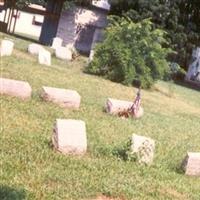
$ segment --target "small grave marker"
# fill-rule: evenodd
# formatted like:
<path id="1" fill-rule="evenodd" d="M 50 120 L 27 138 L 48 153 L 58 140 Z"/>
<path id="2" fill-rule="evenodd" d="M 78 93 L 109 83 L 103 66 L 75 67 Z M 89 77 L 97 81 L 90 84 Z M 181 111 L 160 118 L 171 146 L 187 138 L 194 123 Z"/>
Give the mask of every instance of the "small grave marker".
<path id="1" fill-rule="evenodd" d="M 31 97 L 32 90 L 28 82 L 21 81 L 9 79 L 4 78 L 0 78 L 0 93 L 1 95 L 5 95 L 12 96 L 20 98 L 24 100 L 26 99 L 30 99 Z"/>
<path id="2" fill-rule="evenodd" d="M 106 104 L 106 111 L 111 114 L 116 115 L 121 112 L 125 110 L 128 110 L 133 104 L 133 102 L 121 100 L 116 99 L 108 98 Z"/>
<path id="3" fill-rule="evenodd" d="M 8 40 L 2 40 L 1 42 L 0 53 L 0 57 L 7 56 L 11 56 L 13 51 L 14 45 L 14 43 L 12 41 Z"/>
<path id="4" fill-rule="evenodd" d="M 65 47 L 58 47 L 57 49 L 56 47 L 55 53 L 56 57 L 60 59 L 65 60 L 71 61 L 72 59 L 72 52 L 69 48 Z"/>
<path id="5" fill-rule="evenodd" d="M 39 50 L 38 60 L 40 64 L 44 65 L 51 66 L 51 53 L 48 51 L 44 49 L 40 49 L 42 50 Z"/>
<path id="6" fill-rule="evenodd" d="M 85 122 L 80 120 L 66 119 L 57 119 L 55 125 L 52 138 L 53 144 L 56 150 L 57 150 L 64 154 L 81 155 L 85 154 L 87 150 L 87 142 L 86 129 Z"/>
<path id="7" fill-rule="evenodd" d="M 41 45 L 33 43 L 31 44 L 29 44 L 28 48 L 28 52 L 33 55 L 39 55 L 39 51 L 41 50 L 45 50 L 44 49 Z"/>
<path id="8" fill-rule="evenodd" d="M 47 87 L 43 87 L 42 96 L 44 100 L 53 102 L 57 104 L 62 107 L 67 108 L 73 108 L 78 109 L 80 107 L 81 97 L 78 93 L 77 91 L 72 90 L 68 90 L 59 88 Z"/>
<path id="9" fill-rule="evenodd" d="M 199 176 L 200 178 L 200 152 L 188 152 L 182 164 L 182 167 L 185 172 L 186 175 L 193 176 Z"/>
<path id="10" fill-rule="evenodd" d="M 52 47 L 53 49 L 57 49 L 57 48 L 62 46 L 63 40 L 61 38 L 57 37 L 56 36 L 53 40 Z"/>
<path id="11" fill-rule="evenodd" d="M 155 141 L 150 138 L 133 134 L 132 138 L 132 142 L 131 149 L 132 153 L 136 154 L 137 158 L 139 162 L 139 163 L 150 164 L 153 162 L 154 153 L 155 147 Z"/>

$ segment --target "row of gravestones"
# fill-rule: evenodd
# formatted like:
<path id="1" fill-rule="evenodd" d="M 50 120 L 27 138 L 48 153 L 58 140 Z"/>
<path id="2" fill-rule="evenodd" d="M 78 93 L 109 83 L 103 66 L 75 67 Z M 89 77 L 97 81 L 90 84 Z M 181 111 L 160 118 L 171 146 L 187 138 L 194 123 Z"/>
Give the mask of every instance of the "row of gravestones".
<path id="1" fill-rule="evenodd" d="M 73 45 L 68 45 L 65 47 L 62 46 L 62 39 L 58 38 L 54 38 L 52 46 L 52 49 L 56 50 L 55 51 L 55 56 L 60 59 L 70 61 L 72 60 L 72 56 L 75 51 L 73 47 Z M 41 64 L 49 66 L 51 65 L 51 53 L 42 46 L 38 44 L 34 43 L 28 45 L 28 51 L 30 54 L 38 56 L 38 62 Z M 13 51 L 14 45 L 13 41 L 12 41 L 8 39 L 5 39 L 1 41 L 0 54 L 1 57 L 6 56 L 11 56 Z"/>
<path id="2" fill-rule="evenodd" d="M 85 124 L 83 121 L 71 120 L 64 120 L 58 119 L 55 126 L 54 131 L 53 141 L 55 148 L 64 153 L 81 154 L 85 153 L 87 148 L 87 141 Z M 42 98 L 47 101 L 51 101 L 63 107 L 74 108 L 78 109 L 80 105 L 81 97 L 76 91 L 70 90 L 47 87 L 43 87 Z M 137 154 L 139 158 L 139 162 L 142 162 L 148 164 L 152 163 L 153 159 L 154 151 L 155 147 L 155 143 L 152 139 L 141 136 L 133 135 L 132 142 L 132 152 Z M 13 80 L 2 78 L 0 78 L 0 94 L 4 94 L 12 96 L 20 97 L 22 99 L 27 99 L 31 98 L 32 90 L 30 86 L 27 82 Z M 187 175 L 200 175 L 200 153 L 189 153 L 183 163 Z M 132 106 L 133 102 L 118 100 L 109 98 L 106 103 L 106 112 L 113 114 L 117 114 L 126 110 Z M 12 41 L 7 40 L 3 40 L 1 44 L 0 53 L 1 56 L 7 56 L 11 55 L 14 45 Z M 44 50 L 42 46 L 35 44 L 31 44 L 28 49 L 33 55 L 39 53 L 39 59 L 40 57 L 40 52 Z M 136 118 L 141 117 L 140 113 Z"/>
<path id="3" fill-rule="evenodd" d="M 66 47 L 62 46 L 62 39 L 58 38 L 54 38 L 52 45 L 52 49 L 54 49 L 56 58 L 63 60 L 70 61 L 71 61 L 75 52 L 73 45 L 67 45 Z M 45 65 L 50 66 L 51 64 L 51 53 L 48 51 L 44 49 L 44 47 L 38 44 L 33 43 L 28 46 L 28 52 L 33 55 L 37 55 L 39 63 Z"/>
<path id="4" fill-rule="evenodd" d="M 50 48 L 54 49 L 56 58 L 63 60 L 70 61 L 72 60 L 73 56 L 74 52 L 75 54 L 75 48 L 74 50 L 73 44 L 69 44 L 65 46 L 62 46 L 63 40 L 60 38 L 57 37 L 53 39 L 52 47 Z M 33 55 L 37 55 L 38 56 L 38 60 L 40 64 L 42 64 L 50 66 L 51 64 L 51 53 L 48 51 L 44 49 L 44 47 L 38 44 L 33 43 L 28 46 L 28 52 Z"/>
<path id="5" fill-rule="evenodd" d="M 86 127 L 85 122 L 80 120 L 66 119 L 57 119 L 55 125 L 54 125 L 52 141 L 55 148 L 56 149 L 64 154 L 82 155 L 86 153 L 87 149 L 87 140 Z M 57 88 L 47 87 L 42 87 L 42 91 L 41 96 L 45 101 L 49 101 L 54 103 L 64 108 L 68 108 L 79 109 L 81 101 L 81 97 L 76 91 Z M 137 156 L 139 163 L 151 164 L 153 161 L 155 146 L 155 141 L 150 138 L 133 134 L 132 139 L 131 152 Z M 30 99 L 32 91 L 31 86 L 27 82 L 8 79 L 0 78 L 0 94 L 18 97 L 24 100 Z M 200 153 L 193 153 L 189 152 L 183 162 L 182 166 L 184 169 L 186 174 L 189 175 L 200 176 Z M 125 101 L 114 99 L 109 98 L 106 103 L 106 111 L 111 114 L 115 115 L 121 111 L 128 108 L 132 105 L 132 102 Z"/>

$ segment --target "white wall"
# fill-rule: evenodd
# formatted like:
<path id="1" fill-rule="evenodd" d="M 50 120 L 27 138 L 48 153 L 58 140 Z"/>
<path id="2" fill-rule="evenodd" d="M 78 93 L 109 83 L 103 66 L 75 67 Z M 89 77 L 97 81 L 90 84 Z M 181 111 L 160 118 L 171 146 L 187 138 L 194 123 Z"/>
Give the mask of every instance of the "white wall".
<path id="1" fill-rule="evenodd" d="M 35 37 L 39 37 L 40 35 L 41 30 L 41 26 L 36 25 L 32 24 L 33 20 L 34 15 L 35 16 L 39 17 L 39 20 L 43 21 L 44 16 L 32 14 L 20 11 L 19 12 L 20 14 L 18 19 L 17 20 L 15 28 L 15 33 L 19 33 L 32 36 Z M 5 15 L 5 11 L 2 11 L 0 14 L 0 21 L 3 21 Z M 13 30 L 14 22 L 15 21 L 13 17 L 11 28 L 11 30 Z M 8 15 L 7 13 L 7 17 L 8 19 Z"/>

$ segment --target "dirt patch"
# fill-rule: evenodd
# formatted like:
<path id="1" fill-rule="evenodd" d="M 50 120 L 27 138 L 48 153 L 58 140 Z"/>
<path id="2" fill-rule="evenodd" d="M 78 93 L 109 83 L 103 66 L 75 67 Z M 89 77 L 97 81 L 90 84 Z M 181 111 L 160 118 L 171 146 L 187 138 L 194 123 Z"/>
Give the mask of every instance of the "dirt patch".
<path id="1" fill-rule="evenodd" d="M 175 200 L 188 200 L 188 196 L 185 194 L 181 193 L 174 189 L 170 188 L 167 188 L 160 191 L 160 193 L 164 195 L 169 197 L 170 198 L 174 199 Z"/>
<path id="2" fill-rule="evenodd" d="M 99 196 L 98 197 L 94 199 L 89 199 L 92 200 L 121 200 L 123 199 L 115 198 L 107 197 L 103 195 Z"/>

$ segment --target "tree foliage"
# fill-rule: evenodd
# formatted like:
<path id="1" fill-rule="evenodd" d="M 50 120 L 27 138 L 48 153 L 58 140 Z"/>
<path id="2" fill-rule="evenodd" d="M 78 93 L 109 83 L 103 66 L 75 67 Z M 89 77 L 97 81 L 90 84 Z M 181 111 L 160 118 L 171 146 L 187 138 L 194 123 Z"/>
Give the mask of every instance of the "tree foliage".
<path id="1" fill-rule="evenodd" d="M 200 45 L 200 4 L 199 0 L 133 0 L 112 0 L 112 14 L 119 16 L 128 15 L 134 22 L 138 22 L 146 18 L 151 18 L 156 28 L 163 29 L 168 32 L 168 39 L 171 48 L 177 52 L 177 54 L 173 54 L 170 56 L 170 60 L 177 63 L 187 69 L 188 63 L 190 59 L 192 50 L 194 47 Z"/>
<path id="2" fill-rule="evenodd" d="M 19 7 L 25 7 L 29 5 L 31 3 L 39 4 L 41 5 L 45 5 L 47 1 L 48 0 L 16 0 L 16 5 Z M 84 5 L 88 4 L 91 0 L 65 0 L 65 2 L 64 0 L 65 4 L 69 5 L 74 4 L 78 4 L 83 5 L 84 3 Z"/>
<path id="3" fill-rule="evenodd" d="M 107 29 L 105 35 L 105 39 L 103 43 L 97 45 L 95 56 L 94 60 L 90 64 L 87 69 L 88 72 L 103 76 L 113 81 L 120 82 L 124 84 L 129 85 L 133 83 L 139 83 L 143 88 L 147 88 L 151 87 L 156 80 L 161 79 L 169 72 L 169 66 L 166 60 L 166 57 L 170 51 L 170 49 L 164 48 L 163 49 L 162 44 L 166 44 L 166 40 L 164 38 L 165 32 L 159 29 L 153 29 L 153 25 L 149 19 L 144 20 L 140 23 L 135 23 L 131 20 L 123 17 L 116 20 L 116 18 L 112 19 L 113 23 Z"/>
<path id="4" fill-rule="evenodd" d="M 112 10 L 111 11 L 111 15 L 116 15 L 121 17 L 125 15 L 130 17 L 134 22 L 138 22 L 146 18 L 151 18 L 151 19 L 157 29 L 158 28 L 163 29 L 168 32 L 168 41 L 171 48 L 178 54 L 171 54 L 169 58 L 171 62 L 175 62 L 187 69 L 190 59 L 193 48 L 200 45 L 200 4 L 199 0 L 110 0 Z M 26 6 L 30 3 L 38 3 L 44 5 L 47 0 L 17 0 L 17 5 L 21 7 Z M 77 3 L 84 5 L 90 2 L 92 0 L 65 0 L 67 5 Z M 11 0 L 7 0 L 7 2 L 11 2 Z"/>

